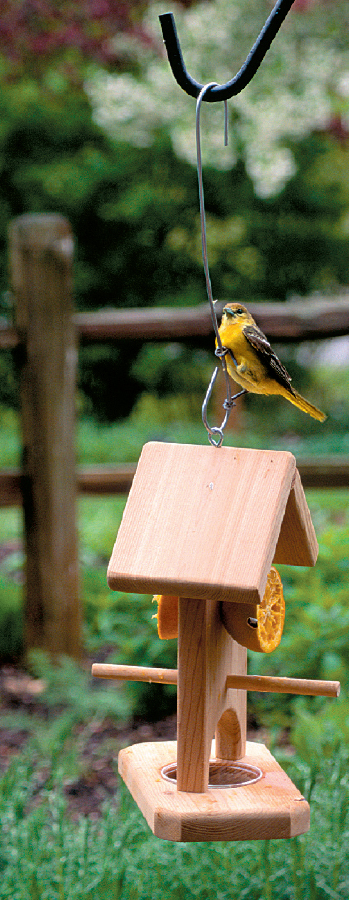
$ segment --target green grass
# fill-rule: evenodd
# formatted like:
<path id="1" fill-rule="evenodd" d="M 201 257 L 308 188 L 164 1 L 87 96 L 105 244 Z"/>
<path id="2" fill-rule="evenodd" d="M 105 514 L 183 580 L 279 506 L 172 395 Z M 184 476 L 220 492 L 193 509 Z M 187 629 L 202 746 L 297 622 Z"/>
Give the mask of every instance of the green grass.
<path id="1" fill-rule="evenodd" d="M 296 759 L 291 762 L 290 773 L 311 804 L 312 822 L 310 834 L 290 840 L 220 843 L 168 843 L 153 836 L 126 790 L 122 788 L 117 798 L 104 806 L 101 817 L 97 819 L 82 816 L 73 821 L 68 813 L 64 785 L 72 767 L 72 758 L 67 768 L 67 747 L 53 770 L 41 754 L 29 747 L 12 764 L 0 783 L 0 898 L 15 900 L 81 900 L 91 898 L 103 900 L 212 900 L 347 900 L 349 888 L 348 845 L 349 834 L 348 807 L 349 794 L 348 755 L 340 750 L 329 772 L 328 764 L 320 765 L 315 775 L 309 766 Z M 38 779 L 46 762 L 44 787 L 37 793 Z"/>

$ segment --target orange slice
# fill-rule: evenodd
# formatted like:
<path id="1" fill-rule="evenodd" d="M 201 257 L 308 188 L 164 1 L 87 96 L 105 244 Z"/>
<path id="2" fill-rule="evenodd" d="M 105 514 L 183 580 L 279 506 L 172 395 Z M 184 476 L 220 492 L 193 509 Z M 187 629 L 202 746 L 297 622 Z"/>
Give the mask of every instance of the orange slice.
<path id="1" fill-rule="evenodd" d="M 155 595 L 152 601 L 156 601 L 158 605 L 158 610 L 157 615 L 153 617 L 157 619 L 158 634 L 161 639 L 172 639 L 178 637 L 178 597 L 170 595 Z"/>
<path id="2" fill-rule="evenodd" d="M 225 627 L 231 636 L 241 645 L 255 652 L 270 653 L 279 645 L 283 630 L 285 615 L 285 604 L 281 579 L 277 570 L 272 566 L 268 576 L 265 592 L 261 603 L 256 605 L 227 602 L 222 603 L 222 616 Z"/>

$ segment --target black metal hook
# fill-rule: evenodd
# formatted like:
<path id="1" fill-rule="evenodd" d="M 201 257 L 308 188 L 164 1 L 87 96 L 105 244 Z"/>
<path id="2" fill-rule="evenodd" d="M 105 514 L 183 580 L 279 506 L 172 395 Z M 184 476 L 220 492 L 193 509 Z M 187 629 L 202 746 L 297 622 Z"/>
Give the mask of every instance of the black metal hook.
<path id="1" fill-rule="evenodd" d="M 233 79 L 224 85 L 218 85 L 210 88 L 205 95 L 205 101 L 214 102 L 228 99 L 238 94 L 251 80 L 258 68 L 292 5 L 295 0 L 277 0 L 273 9 L 244 63 Z M 165 45 L 170 65 L 175 78 L 182 89 L 191 96 L 197 98 L 204 85 L 201 84 L 192 78 L 187 71 L 184 63 L 177 32 L 173 13 L 164 13 L 159 16 Z"/>

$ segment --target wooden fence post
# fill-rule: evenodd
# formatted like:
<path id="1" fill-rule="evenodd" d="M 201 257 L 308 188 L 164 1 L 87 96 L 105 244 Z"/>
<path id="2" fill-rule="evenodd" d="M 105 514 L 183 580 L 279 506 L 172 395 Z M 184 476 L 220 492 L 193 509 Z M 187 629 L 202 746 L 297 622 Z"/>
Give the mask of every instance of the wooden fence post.
<path id="1" fill-rule="evenodd" d="M 15 323 L 20 339 L 21 392 L 23 443 L 23 495 L 26 561 L 25 614 L 25 650 L 41 648 L 53 655 L 65 654 L 78 658 L 81 651 L 81 615 L 79 599 L 76 518 L 76 481 L 74 435 L 75 429 L 75 394 L 77 355 L 76 336 L 72 318 L 72 274 L 73 240 L 69 223 L 59 214 L 30 214 L 19 217 L 11 223 L 9 231 L 10 272 L 15 301 Z"/>

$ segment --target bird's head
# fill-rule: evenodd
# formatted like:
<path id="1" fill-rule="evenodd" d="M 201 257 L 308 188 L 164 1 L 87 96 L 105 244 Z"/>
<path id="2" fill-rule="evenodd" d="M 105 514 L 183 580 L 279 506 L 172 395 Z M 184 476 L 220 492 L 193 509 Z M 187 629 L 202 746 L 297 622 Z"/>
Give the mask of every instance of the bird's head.
<path id="1" fill-rule="evenodd" d="M 222 313 L 222 322 L 226 325 L 232 324 L 236 324 L 239 322 L 244 325 L 249 324 L 254 324 L 254 320 L 248 311 L 245 307 L 238 303 L 229 303 L 224 306 Z"/>

